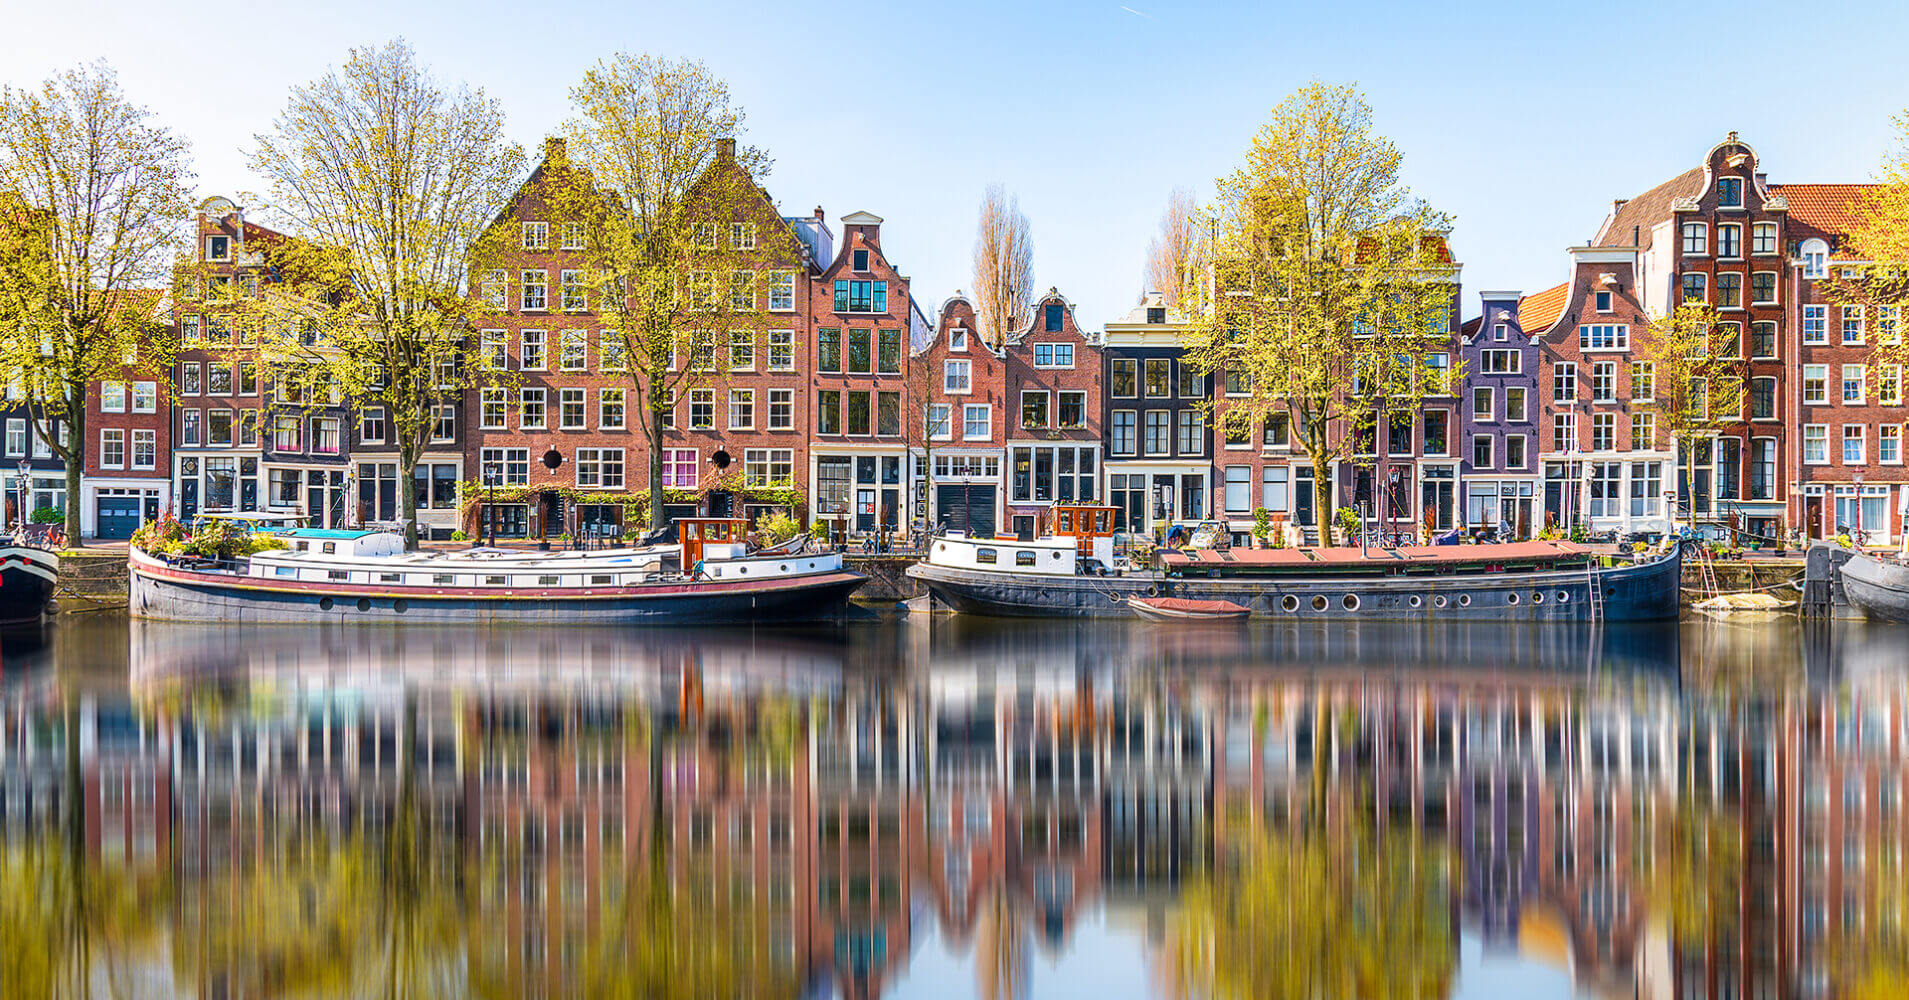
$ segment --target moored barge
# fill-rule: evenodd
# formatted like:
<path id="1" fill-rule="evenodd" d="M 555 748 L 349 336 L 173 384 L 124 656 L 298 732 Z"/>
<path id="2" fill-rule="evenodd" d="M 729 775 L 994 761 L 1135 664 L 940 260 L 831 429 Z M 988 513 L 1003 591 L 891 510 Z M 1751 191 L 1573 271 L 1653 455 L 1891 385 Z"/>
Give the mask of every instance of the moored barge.
<path id="1" fill-rule="evenodd" d="M 1253 618 L 1334 620 L 1641 621 L 1672 619 L 1678 616 L 1681 563 L 1677 551 L 1635 560 L 1610 561 L 1570 542 L 1538 541 L 1490 545 L 1202 550 L 1161 550 L 1157 569 L 1115 570 L 1111 534 L 1113 507 L 1056 507 L 1054 537 L 1031 540 L 972 538 L 954 534 L 933 539 L 926 559 L 907 569 L 939 601 L 960 612 L 1001 616 L 1124 618 L 1135 615 L 1129 599 L 1153 597 L 1229 602 L 1249 609 Z"/>
<path id="2" fill-rule="evenodd" d="M 18 541 L 0 538 L 0 626 L 34 625 L 40 623 L 46 615 L 58 581 L 60 562 L 57 552 Z"/>
<path id="3" fill-rule="evenodd" d="M 771 624 L 841 616 L 851 595 L 867 578 L 847 570 L 839 553 L 750 553 L 743 539 L 748 522 L 734 519 L 684 519 L 676 545 L 583 552 L 541 553 L 480 549 L 457 552 L 404 552 L 400 536 L 383 532 L 301 529 L 280 534 L 291 548 L 261 552 L 243 560 L 207 560 L 159 556 L 135 548 L 130 553 L 131 614 L 148 619 L 306 624 L 330 621 L 449 624 L 638 625 Z"/>

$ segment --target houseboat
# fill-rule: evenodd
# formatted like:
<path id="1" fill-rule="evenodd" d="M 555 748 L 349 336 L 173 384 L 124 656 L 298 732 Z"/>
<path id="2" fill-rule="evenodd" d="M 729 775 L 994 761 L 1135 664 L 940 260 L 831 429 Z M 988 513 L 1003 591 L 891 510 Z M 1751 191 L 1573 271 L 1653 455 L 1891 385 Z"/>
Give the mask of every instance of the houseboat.
<path id="1" fill-rule="evenodd" d="M 0 626 L 37 625 L 43 620 L 48 611 L 58 579 L 60 564 L 59 555 L 54 551 L 29 544 L 23 539 L 0 537 Z"/>
<path id="2" fill-rule="evenodd" d="M 1909 565 L 1898 558 L 1885 558 L 1856 551 L 1836 569 L 1849 604 L 1871 620 L 1909 623 Z"/>
<path id="3" fill-rule="evenodd" d="M 1055 507 L 1053 535 L 1031 541 L 949 535 L 933 538 L 926 558 L 907 570 L 938 600 L 960 612 L 1002 616 L 1133 617 L 1132 598 L 1167 597 L 1196 601 L 1225 601 L 1249 609 L 1252 618 L 1334 620 L 1645 621 L 1677 618 L 1681 562 L 1676 551 L 1636 560 L 1601 557 L 1578 545 L 1553 541 L 1451 546 L 1158 550 L 1151 568 L 1122 568 L 1114 562 L 1112 507 L 1062 505 Z"/>
<path id="4" fill-rule="evenodd" d="M 840 553 L 748 551 L 746 519 L 679 519 L 677 544 L 601 551 L 548 553 L 479 548 L 455 552 L 404 552 L 402 536 L 383 532 L 305 528 L 279 533 L 289 548 L 262 552 L 238 561 L 161 556 L 135 549 L 130 553 L 131 614 L 148 619 L 306 624 L 329 621 L 453 624 L 609 625 L 768 624 L 835 617 L 867 578 L 846 570 Z"/>

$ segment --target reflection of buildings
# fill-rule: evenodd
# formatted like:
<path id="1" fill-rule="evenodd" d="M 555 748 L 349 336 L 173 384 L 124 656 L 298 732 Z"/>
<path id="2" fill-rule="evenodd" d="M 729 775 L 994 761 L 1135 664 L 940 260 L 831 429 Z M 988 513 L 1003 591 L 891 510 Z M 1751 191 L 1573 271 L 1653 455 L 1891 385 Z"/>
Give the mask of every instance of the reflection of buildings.
<path id="1" fill-rule="evenodd" d="M 1309 828 L 1406 832 L 1450 860 L 1438 905 L 1492 948 L 1563 965 L 1586 991 L 1665 996 L 1828 996 L 1848 949 L 1875 925 L 1874 890 L 1900 855 L 1909 691 L 1900 675 L 1873 671 L 1842 691 L 1791 690 L 1733 698 L 1683 690 L 1649 663 L 1665 636 L 1632 637 L 1614 648 L 1629 669 L 1593 671 L 1569 632 L 1464 638 L 1455 654 L 1391 632 L 1293 633 L 990 627 L 939 621 L 875 633 L 853 647 L 908 650 L 913 670 L 844 668 L 853 648 L 780 638 L 313 631 L 231 640 L 221 631 L 140 627 L 132 645 L 138 697 L 13 684 L 0 699 L 0 837 L 11 846 L 58 828 L 78 795 L 86 861 L 102 872 L 171 880 L 156 919 L 173 943 L 128 958 L 146 982 L 245 992 L 296 963 L 300 942 L 337 926 L 320 905 L 331 871 L 309 859 L 358 841 L 373 865 L 414 857 L 425 884 L 447 890 L 461 929 L 453 947 L 472 991 L 527 997 L 583 990 L 642 887 L 661 877 L 674 904 L 716 916 L 752 967 L 816 996 L 871 997 L 894 992 L 920 943 L 936 937 L 971 960 L 982 996 L 1026 996 L 1036 956 L 1064 954 L 1096 907 L 1145 912 L 1153 946 L 1181 891 L 1259 833 Z M 1708 878 L 1724 887 L 1701 935 L 1678 934 L 1660 914 L 1662 888 Z M 1695 816 L 1720 845 L 1709 871 L 1672 870 L 1665 838 Z M 248 946 L 238 930 L 281 903 L 284 934 Z"/>

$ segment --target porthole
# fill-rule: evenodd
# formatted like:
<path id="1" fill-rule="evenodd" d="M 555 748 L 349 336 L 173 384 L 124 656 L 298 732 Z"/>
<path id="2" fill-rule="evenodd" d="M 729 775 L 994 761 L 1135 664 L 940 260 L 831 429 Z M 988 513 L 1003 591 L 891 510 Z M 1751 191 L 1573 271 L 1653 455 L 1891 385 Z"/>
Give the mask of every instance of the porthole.
<path id="1" fill-rule="evenodd" d="M 1326 611 L 1330 602 L 1322 595 L 1315 595 L 1310 602 L 1314 611 Z"/>
<path id="2" fill-rule="evenodd" d="M 1461 607 L 1468 607 L 1472 603 L 1470 594 L 1463 594 L 1458 597 L 1458 602 Z"/>
<path id="3" fill-rule="evenodd" d="M 1408 597 L 1408 602 L 1411 608 L 1421 608 L 1423 602 L 1421 596 L 1415 594 Z"/>
<path id="4" fill-rule="evenodd" d="M 1345 611 L 1357 611 L 1361 606 L 1360 598 L 1354 594 L 1347 594 L 1342 597 L 1341 604 Z"/>
<path id="5" fill-rule="evenodd" d="M 1506 594 L 1506 603 L 1509 605 L 1516 605 L 1519 603 L 1520 599 L 1518 594 L 1514 592 Z"/>
<path id="6" fill-rule="evenodd" d="M 779 571 L 785 573 L 789 571 L 789 568 L 787 564 L 781 564 L 779 567 Z"/>
<path id="7" fill-rule="evenodd" d="M 1051 554 L 1051 559 L 1059 560 L 1062 556 L 1062 552 L 1056 551 Z"/>
<path id="8" fill-rule="evenodd" d="M 408 602 L 403 599 L 399 599 L 393 602 L 393 608 L 394 612 L 401 614 L 408 610 Z"/>
<path id="9" fill-rule="evenodd" d="M 372 602 L 367 598 L 360 598 L 356 603 L 357 610 L 361 612 L 367 612 L 371 610 L 372 606 Z"/>
<path id="10" fill-rule="evenodd" d="M 333 598 L 325 597 L 320 600 L 319 605 L 320 609 L 327 611 L 332 610 L 334 606 Z"/>
<path id="11" fill-rule="evenodd" d="M 1545 599 L 1545 595 L 1540 591 L 1534 591 L 1531 596 L 1532 602 L 1536 605 L 1540 605 L 1544 603 Z"/>
<path id="12" fill-rule="evenodd" d="M 1571 598 L 1569 591 L 1561 590 L 1556 593 L 1557 600 L 1561 603 L 1567 603 Z"/>
<path id="13" fill-rule="evenodd" d="M 1283 610 L 1290 612 L 1294 612 L 1298 610 L 1299 606 L 1299 601 L 1297 597 L 1289 594 L 1283 597 L 1281 604 Z"/>
<path id="14" fill-rule="evenodd" d="M 738 568 L 739 574 L 746 574 L 749 569 L 746 566 Z"/>
<path id="15" fill-rule="evenodd" d="M 1438 595 L 1434 597 L 1434 608 L 1444 609 L 1448 603 L 1447 598 L 1443 595 Z"/>

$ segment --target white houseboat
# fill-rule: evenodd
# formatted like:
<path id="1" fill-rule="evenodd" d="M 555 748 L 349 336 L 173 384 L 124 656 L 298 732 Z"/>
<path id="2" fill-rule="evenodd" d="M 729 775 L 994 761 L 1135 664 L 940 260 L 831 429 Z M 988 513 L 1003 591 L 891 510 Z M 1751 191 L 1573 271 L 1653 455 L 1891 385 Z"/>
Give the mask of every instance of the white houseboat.
<path id="1" fill-rule="evenodd" d="M 278 534 L 290 546 L 234 561 L 164 556 L 131 550 L 131 613 L 138 617 L 166 620 L 306 623 L 334 620 L 468 624 L 762 624 L 836 617 L 866 578 L 845 569 L 840 553 L 749 552 L 745 539 L 749 522 L 739 519 L 686 519 L 678 521 L 678 544 L 642 548 L 552 553 L 479 548 L 454 552 L 404 552 L 402 536 L 381 532 L 329 529 L 297 529 Z"/>

